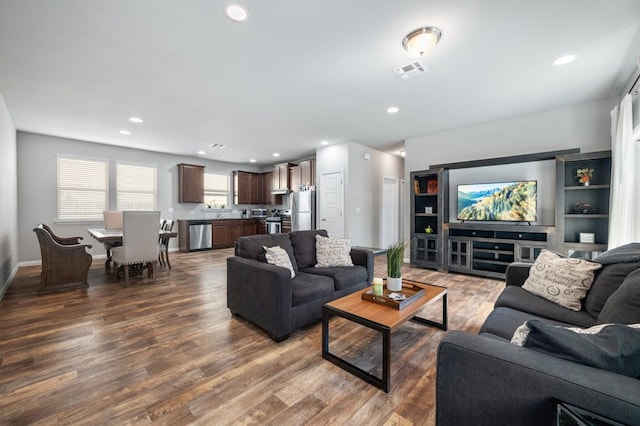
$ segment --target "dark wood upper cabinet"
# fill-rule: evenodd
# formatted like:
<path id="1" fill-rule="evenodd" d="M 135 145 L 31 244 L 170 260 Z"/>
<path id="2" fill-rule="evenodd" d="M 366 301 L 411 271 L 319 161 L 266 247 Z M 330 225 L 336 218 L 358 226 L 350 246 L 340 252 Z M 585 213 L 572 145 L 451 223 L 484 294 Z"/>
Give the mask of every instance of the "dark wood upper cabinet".
<path id="1" fill-rule="evenodd" d="M 179 203 L 204 203 L 204 166 L 187 164 L 182 163 L 178 164 L 179 178 Z"/>
<path id="2" fill-rule="evenodd" d="M 260 204 L 259 178 L 258 174 L 249 172 L 238 171 L 234 171 L 234 204 Z"/>

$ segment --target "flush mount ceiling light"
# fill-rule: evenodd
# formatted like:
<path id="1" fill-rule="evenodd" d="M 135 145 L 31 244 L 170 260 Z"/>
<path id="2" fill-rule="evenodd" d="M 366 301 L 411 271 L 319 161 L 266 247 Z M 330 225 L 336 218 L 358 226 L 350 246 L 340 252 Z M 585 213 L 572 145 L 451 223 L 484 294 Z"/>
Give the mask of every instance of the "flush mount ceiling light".
<path id="1" fill-rule="evenodd" d="M 256 162 L 256 159 L 253 159 L 253 158 L 249 160 L 249 162 L 254 163 Z"/>
<path id="2" fill-rule="evenodd" d="M 119 133 L 123 135 L 131 135 L 131 132 L 126 130 L 121 130 Z"/>
<path id="3" fill-rule="evenodd" d="M 130 117 L 129 120 L 130 121 L 134 123 L 143 123 L 143 120 L 141 118 L 135 117 Z"/>
<path id="4" fill-rule="evenodd" d="M 327 140 L 323 140 L 322 142 L 321 140 L 321 145 L 325 146 L 330 144 L 329 143 Z"/>
<path id="5" fill-rule="evenodd" d="M 281 155 L 278 153 L 273 153 L 272 156 L 274 157 L 278 157 Z"/>
<path id="6" fill-rule="evenodd" d="M 241 22 L 246 20 L 248 18 L 248 14 L 247 10 L 243 6 L 236 4 L 229 4 L 226 8 L 226 13 L 229 18 L 235 21 Z"/>
<path id="7" fill-rule="evenodd" d="M 402 44 L 403 48 L 409 52 L 413 57 L 421 57 L 433 49 L 440 40 L 441 36 L 441 32 L 438 28 L 432 27 L 422 27 L 411 32 L 403 39 Z"/>
<path id="8" fill-rule="evenodd" d="M 399 108 L 395 106 L 390 106 L 392 107 L 387 108 L 387 112 L 390 114 L 394 114 L 398 112 L 399 110 Z"/>
<path id="9" fill-rule="evenodd" d="M 201 150 L 196 153 L 200 155 L 205 155 L 206 153 L 207 152 Z"/>

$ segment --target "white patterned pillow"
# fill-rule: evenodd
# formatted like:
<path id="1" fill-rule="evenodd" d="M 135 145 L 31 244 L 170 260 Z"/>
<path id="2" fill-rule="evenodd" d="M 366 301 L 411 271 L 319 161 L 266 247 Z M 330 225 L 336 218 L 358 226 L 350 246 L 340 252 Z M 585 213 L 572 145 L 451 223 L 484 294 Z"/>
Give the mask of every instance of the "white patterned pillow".
<path id="1" fill-rule="evenodd" d="M 295 272 L 288 254 L 284 249 L 279 246 L 269 247 L 263 246 L 265 252 L 265 256 L 268 263 L 274 265 L 284 267 L 289 269 L 291 273 L 291 278 L 295 278 Z"/>
<path id="2" fill-rule="evenodd" d="M 336 238 L 324 237 L 320 235 L 316 235 L 316 257 L 317 263 L 315 266 L 316 268 L 346 266 L 354 266 L 350 255 L 351 249 L 351 240 L 348 238 Z"/>
<path id="3" fill-rule="evenodd" d="M 581 300 L 585 297 L 593 282 L 595 270 L 600 269 L 603 265 L 582 259 L 570 258 L 565 258 L 544 248 L 529 271 L 529 276 L 521 288 L 542 297 L 559 305 L 575 311 L 581 311 Z"/>

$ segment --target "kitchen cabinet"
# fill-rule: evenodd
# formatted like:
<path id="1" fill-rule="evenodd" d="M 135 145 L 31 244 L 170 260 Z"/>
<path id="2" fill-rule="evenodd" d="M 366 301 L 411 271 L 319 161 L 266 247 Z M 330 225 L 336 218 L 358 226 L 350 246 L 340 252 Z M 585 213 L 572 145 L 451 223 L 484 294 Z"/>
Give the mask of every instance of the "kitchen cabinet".
<path id="1" fill-rule="evenodd" d="M 301 187 L 310 186 L 315 185 L 315 160 L 311 159 L 302 161 L 296 166 L 292 166 L 289 168 L 290 182 L 290 189 L 295 192 L 299 191 Z"/>
<path id="2" fill-rule="evenodd" d="M 259 219 L 257 225 L 256 233 L 259 234 L 267 234 L 266 220 L 264 219 Z"/>
<path id="3" fill-rule="evenodd" d="M 272 185 L 273 172 L 266 172 L 258 175 L 258 188 L 259 200 L 258 204 L 264 204 L 271 205 L 275 204 L 274 196 L 271 193 L 272 189 Z"/>
<path id="4" fill-rule="evenodd" d="M 281 232 L 283 233 L 287 233 L 291 232 L 292 229 L 291 220 L 283 220 L 281 223 Z"/>
<path id="5" fill-rule="evenodd" d="M 212 221 L 212 228 L 213 248 L 216 249 L 233 247 L 237 239 L 242 236 L 255 235 L 258 230 L 258 219 L 216 219 Z"/>
<path id="6" fill-rule="evenodd" d="M 292 164 L 286 163 L 274 165 L 272 181 L 272 190 L 284 190 L 290 188 L 289 175 L 289 169 Z"/>
<path id="7" fill-rule="evenodd" d="M 315 172 L 316 174 L 315 165 L 315 159 L 310 159 L 308 160 L 304 160 L 299 163 L 300 171 L 300 176 L 301 174 L 300 181 L 301 185 L 305 185 L 309 184 L 311 186 L 315 186 Z"/>
<path id="8" fill-rule="evenodd" d="M 187 164 L 182 163 L 178 165 L 179 189 L 179 203 L 204 203 L 204 166 Z"/>
<path id="9" fill-rule="evenodd" d="M 300 166 L 293 166 L 289 168 L 290 174 L 290 187 L 291 191 L 296 192 L 300 190 L 300 186 L 302 182 L 301 171 L 301 170 Z"/>
<path id="10" fill-rule="evenodd" d="M 243 204 L 258 204 L 262 201 L 260 199 L 258 175 L 255 173 L 239 171 L 233 171 L 234 181 L 234 205 Z"/>

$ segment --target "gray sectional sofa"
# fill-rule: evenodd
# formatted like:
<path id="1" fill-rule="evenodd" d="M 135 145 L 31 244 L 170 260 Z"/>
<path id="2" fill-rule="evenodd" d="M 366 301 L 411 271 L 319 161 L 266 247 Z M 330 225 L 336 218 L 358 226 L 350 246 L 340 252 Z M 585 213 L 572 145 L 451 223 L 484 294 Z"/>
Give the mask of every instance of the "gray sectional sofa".
<path id="1" fill-rule="evenodd" d="M 526 291 L 521 286 L 528 277 L 530 264 L 516 263 L 509 266 L 506 276 L 506 287 L 477 335 L 456 331 L 449 332 L 440 343 L 437 356 L 436 400 L 436 425 L 536 425 L 555 424 L 557 403 L 563 402 L 624 424 L 640 424 L 640 378 L 626 375 L 564 359 L 564 354 L 556 354 L 513 345 L 510 341 L 516 329 L 528 320 L 537 319 L 546 324 L 587 328 L 603 322 L 640 323 L 640 262 L 607 264 L 596 273 L 592 286 L 583 301 L 581 311 L 570 310 Z M 582 347 L 575 351 L 581 356 Z"/>
<path id="2" fill-rule="evenodd" d="M 253 235 L 239 238 L 235 244 L 235 255 L 227 259 L 227 306 L 233 315 L 243 317 L 265 330 L 271 338 L 277 342 L 287 339 L 291 332 L 321 319 L 321 308 L 323 304 L 369 286 L 373 276 L 373 253 L 363 250 L 351 249 L 351 258 L 354 266 L 342 266 L 326 268 L 316 268 L 316 235 L 327 237 L 326 230 L 314 230 L 310 231 L 296 231 L 285 234 Z M 289 269 L 266 263 L 264 246 L 268 247 L 279 246 L 288 252 L 296 276 L 292 279 Z"/>

